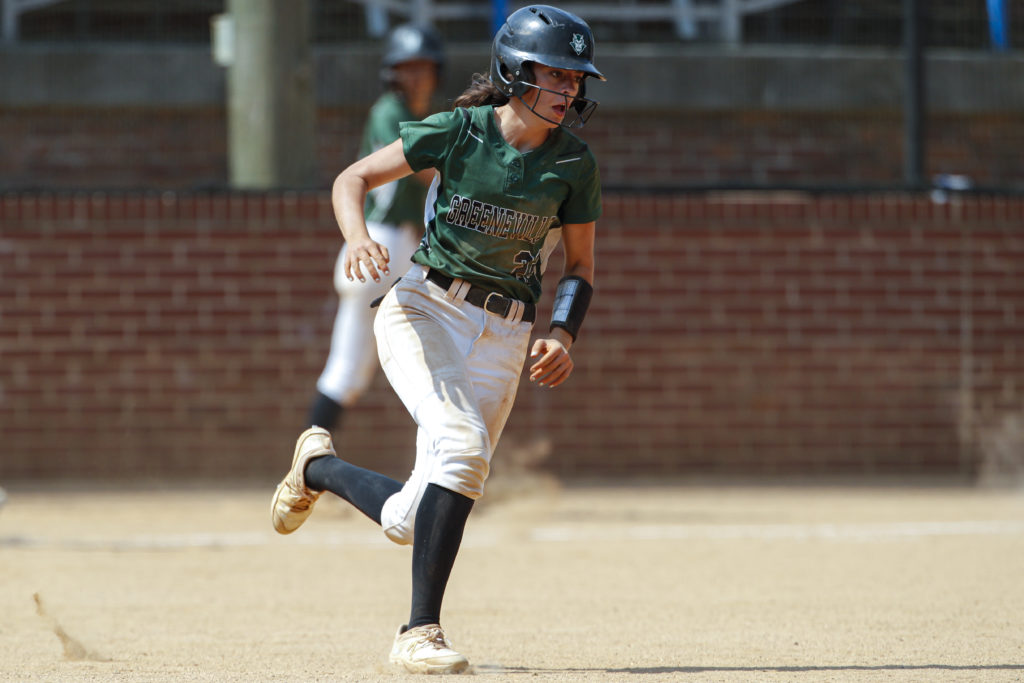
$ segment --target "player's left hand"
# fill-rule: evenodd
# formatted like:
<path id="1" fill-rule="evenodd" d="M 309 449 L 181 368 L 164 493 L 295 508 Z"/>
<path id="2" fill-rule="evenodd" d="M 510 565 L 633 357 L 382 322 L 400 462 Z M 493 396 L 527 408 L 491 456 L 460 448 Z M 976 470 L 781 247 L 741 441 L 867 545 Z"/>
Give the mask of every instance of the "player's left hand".
<path id="1" fill-rule="evenodd" d="M 546 387 L 556 387 L 565 381 L 571 374 L 574 368 L 574 363 L 569 353 L 569 349 L 566 342 L 554 336 L 559 331 L 556 327 L 552 337 L 537 339 L 534 343 L 529 357 L 538 359 L 530 367 L 530 381 Z"/>

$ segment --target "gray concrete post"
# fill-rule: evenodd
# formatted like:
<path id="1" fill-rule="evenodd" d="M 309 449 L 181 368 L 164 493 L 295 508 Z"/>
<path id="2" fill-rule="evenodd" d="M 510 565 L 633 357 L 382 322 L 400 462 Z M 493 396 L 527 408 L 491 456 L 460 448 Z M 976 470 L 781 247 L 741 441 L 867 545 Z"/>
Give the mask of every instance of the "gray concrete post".
<path id="1" fill-rule="evenodd" d="M 228 0 L 227 8 L 233 22 L 233 56 L 227 75 L 229 151 L 229 179 L 232 187 L 241 189 L 310 188 L 316 181 L 315 141 L 316 118 L 314 69 L 310 44 L 310 14 L 308 0 Z"/>

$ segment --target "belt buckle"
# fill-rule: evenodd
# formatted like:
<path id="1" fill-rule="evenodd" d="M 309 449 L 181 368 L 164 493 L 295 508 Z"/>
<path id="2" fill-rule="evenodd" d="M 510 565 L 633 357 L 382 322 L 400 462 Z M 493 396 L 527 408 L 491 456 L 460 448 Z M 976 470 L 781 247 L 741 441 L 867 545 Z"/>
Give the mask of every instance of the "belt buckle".
<path id="1" fill-rule="evenodd" d="M 496 292 L 489 292 L 486 297 L 483 306 L 486 311 L 505 317 L 507 316 L 511 308 L 511 299 Z M 496 297 L 498 309 L 492 308 L 492 297 Z"/>

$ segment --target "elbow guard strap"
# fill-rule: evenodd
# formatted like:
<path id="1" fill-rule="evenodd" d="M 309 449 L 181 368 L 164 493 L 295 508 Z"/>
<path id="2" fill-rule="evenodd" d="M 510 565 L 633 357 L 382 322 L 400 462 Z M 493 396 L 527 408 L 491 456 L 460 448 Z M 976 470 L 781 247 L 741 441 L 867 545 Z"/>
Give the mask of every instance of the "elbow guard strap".
<path id="1" fill-rule="evenodd" d="M 560 327 L 568 331 L 575 341 L 592 298 L 593 288 L 585 279 L 577 276 L 566 276 L 559 281 L 554 302 L 550 329 Z"/>

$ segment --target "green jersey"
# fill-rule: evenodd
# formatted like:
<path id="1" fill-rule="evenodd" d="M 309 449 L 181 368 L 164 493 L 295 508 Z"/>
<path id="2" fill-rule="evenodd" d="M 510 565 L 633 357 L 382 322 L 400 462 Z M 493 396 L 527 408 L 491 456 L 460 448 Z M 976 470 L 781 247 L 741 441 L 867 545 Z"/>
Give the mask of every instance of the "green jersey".
<path id="1" fill-rule="evenodd" d="M 523 154 L 506 143 L 497 126 L 493 106 L 482 106 L 435 114 L 419 122 L 403 122 L 400 127 L 405 158 L 415 172 L 431 167 L 440 171 L 427 199 L 425 236 L 412 260 L 496 292 L 535 304 L 541 296 L 541 278 L 548 257 L 557 244 L 563 225 L 597 221 L 601 212 L 600 180 L 595 159 L 585 142 L 560 127 L 553 130 L 542 146 Z"/>
<path id="2" fill-rule="evenodd" d="M 376 188 L 369 192 L 364 207 L 365 220 L 396 226 L 402 223 L 410 223 L 422 228 L 424 217 L 424 205 L 427 192 L 426 186 L 416 178 L 406 177 Z M 408 108 L 402 98 L 394 92 L 387 92 L 380 97 L 371 108 L 363 134 L 360 150 L 360 157 L 364 157 L 393 142 L 399 137 L 399 123 L 417 118 Z"/>

